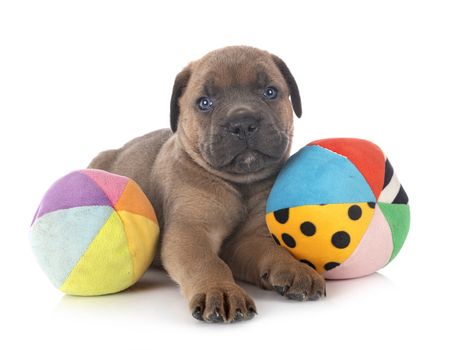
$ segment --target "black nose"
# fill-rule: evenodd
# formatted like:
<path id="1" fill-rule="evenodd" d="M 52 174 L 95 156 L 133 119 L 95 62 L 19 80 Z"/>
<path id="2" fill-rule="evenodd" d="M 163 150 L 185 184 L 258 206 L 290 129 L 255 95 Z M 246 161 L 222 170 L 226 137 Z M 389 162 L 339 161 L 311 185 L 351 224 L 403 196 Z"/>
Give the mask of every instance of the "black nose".
<path id="1" fill-rule="evenodd" d="M 231 134 L 236 137 L 242 140 L 245 140 L 253 136 L 257 132 L 259 128 L 259 124 L 255 117 L 249 116 L 243 116 L 241 117 L 237 117 L 232 119 L 228 124 L 228 129 Z"/>

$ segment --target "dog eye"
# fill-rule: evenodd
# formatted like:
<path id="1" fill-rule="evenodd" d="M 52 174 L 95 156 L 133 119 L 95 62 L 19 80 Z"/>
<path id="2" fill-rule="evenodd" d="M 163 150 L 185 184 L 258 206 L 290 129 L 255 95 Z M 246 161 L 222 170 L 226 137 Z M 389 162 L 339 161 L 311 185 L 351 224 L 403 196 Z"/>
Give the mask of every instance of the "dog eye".
<path id="1" fill-rule="evenodd" d="M 200 98 L 197 101 L 198 108 L 203 111 L 207 111 L 211 109 L 213 106 L 213 101 L 209 98 L 205 96 Z"/>
<path id="2" fill-rule="evenodd" d="M 266 98 L 271 100 L 276 98 L 278 94 L 278 90 L 274 87 L 272 86 L 270 86 L 266 88 L 263 94 Z"/>

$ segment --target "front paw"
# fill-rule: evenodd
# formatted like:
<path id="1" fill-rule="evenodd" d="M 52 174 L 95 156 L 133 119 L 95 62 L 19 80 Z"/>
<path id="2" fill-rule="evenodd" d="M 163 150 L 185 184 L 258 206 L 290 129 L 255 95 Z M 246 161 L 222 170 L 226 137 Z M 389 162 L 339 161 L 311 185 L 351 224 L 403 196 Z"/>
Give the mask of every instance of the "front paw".
<path id="1" fill-rule="evenodd" d="M 276 290 L 279 294 L 284 295 L 290 299 L 301 301 L 308 300 L 317 300 L 326 295 L 325 282 L 324 278 L 313 269 L 307 265 L 297 261 L 292 264 L 288 263 L 279 263 L 272 266 L 269 270 L 264 272 L 261 276 L 261 283 L 263 287 Z"/>
<path id="2" fill-rule="evenodd" d="M 192 297 L 190 303 L 190 307 L 193 317 L 200 320 L 212 323 L 227 322 L 232 322 L 252 319 L 256 313 L 256 308 L 253 301 L 241 287 L 233 283 L 227 283 L 227 284 L 208 286 L 204 288 Z"/>

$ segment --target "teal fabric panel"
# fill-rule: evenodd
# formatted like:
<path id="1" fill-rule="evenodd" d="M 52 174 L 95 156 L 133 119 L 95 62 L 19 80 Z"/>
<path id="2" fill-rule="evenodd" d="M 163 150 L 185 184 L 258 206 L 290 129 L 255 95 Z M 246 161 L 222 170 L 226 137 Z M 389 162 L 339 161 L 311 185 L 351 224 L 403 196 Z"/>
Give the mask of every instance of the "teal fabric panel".
<path id="1" fill-rule="evenodd" d="M 39 264 L 54 285 L 59 289 L 67 277 L 105 223 L 113 211 L 112 206 L 84 206 L 58 210 L 45 214 L 36 221 L 31 228 L 30 235 L 31 245 Z"/>

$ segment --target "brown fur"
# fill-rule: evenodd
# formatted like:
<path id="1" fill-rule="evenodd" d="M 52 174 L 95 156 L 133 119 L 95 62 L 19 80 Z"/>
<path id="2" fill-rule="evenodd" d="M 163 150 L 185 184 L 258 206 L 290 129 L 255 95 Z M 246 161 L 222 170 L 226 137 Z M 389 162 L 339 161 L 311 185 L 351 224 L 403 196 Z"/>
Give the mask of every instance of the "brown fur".
<path id="1" fill-rule="evenodd" d="M 325 294 L 325 286 L 323 278 L 307 265 L 296 260 L 284 249 L 276 245 L 269 234 L 265 222 L 265 202 L 277 173 L 289 155 L 293 128 L 293 115 L 289 94 L 296 114 L 301 115 L 300 96 L 294 78 L 283 61 L 267 52 L 252 48 L 239 46 L 217 50 L 188 65 L 176 78 L 171 101 L 171 129 L 158 130 L 133 140 L 120 149 L 102 152 L 91 162 L 90 167 L 102 169 L 133 178 L 138 182 L 155 207 L 161 229 L 160 253 L 154 264 L 162 265 L 173 279 L 179 284 L 194 317 L 210 322 L 227 322 L 252 318 L 256 312 L 255 304 L 243 289 L 236 284 L 235 278 L 246 281 L 267 289 L 274 289 L 289 298 L 299 300 L 316 300 Z M 230 123 L 239 109 L 257 117 L 259 129 L 256 135 L 245 142 L 248 146 L 226 131 L 226 122 Z M 206 94 L 216 96 L 217 106 L 209 113 L 196 109 L 196 98 Z M 259 92 L 263 84 L 274 84 L 280 92 L 276 101 L 264 101 Z M 224 163 L 220 160 L 228 157 Z"/>

